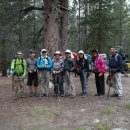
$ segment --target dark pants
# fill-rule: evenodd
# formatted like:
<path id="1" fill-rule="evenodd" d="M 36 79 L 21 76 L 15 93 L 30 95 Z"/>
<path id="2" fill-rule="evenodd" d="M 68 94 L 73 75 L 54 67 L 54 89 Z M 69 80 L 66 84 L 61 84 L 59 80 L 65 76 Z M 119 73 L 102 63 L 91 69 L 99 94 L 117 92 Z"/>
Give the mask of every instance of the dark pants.
<path id="1" fill-rule="evenodd" d="M 54 76 L 54 91 L 57 95 L 59 90 L 60 92 L 60 94 L 64 94 L 63 81 L 63 74 L 61 73 L 57 74 L 52 75 Z"/>
<path id="2" fill-rule="evenodd" d="M 82 94 L 87 94 L 88 92 L 88 82 L 87 71 L 86 73 L 83 69 L 82 72 L 80 75 L 80 79 L 82 90 Z"/>
<path id="3" fill-rule="evenodd" d="M 105 93 L 105 83 L 104 74 L 101 76 L 99 76 L 99 73 L 95 73 L 96 86 L 97 90 L 97 94 L 102 95 L 106 94 Z"/>

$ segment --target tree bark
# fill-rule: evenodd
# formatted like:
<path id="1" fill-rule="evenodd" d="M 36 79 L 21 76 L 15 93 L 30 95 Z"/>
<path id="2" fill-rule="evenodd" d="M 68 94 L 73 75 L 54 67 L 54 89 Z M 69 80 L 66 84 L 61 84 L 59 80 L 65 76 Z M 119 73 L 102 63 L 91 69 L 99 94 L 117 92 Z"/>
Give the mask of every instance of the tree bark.
<path id="1" fill-rule="evenodd" d="M 44 3 L 45 16 L 44 21 L 44 48 L 46 48 L 50 56 L 51 55 L 52 57 L 52 53 L 53 55 L 55 51 L 58 50 L 58 46 L 60 41 L 59 38 L 59 13 L 58 6 L 59 0 L 45 0 Z"/>
<path id="2" fill-rule="evenodd" d="M 68 0 L 45 0 L 44 3 L 45 18 L 44 21 L 44 48 L 46 48 L 47 49 L 49 54 L 52 55 L 56 50 L 60 50 L 63 53 L 67 47 L 68 35 Z"/>
<path id="3" fill-rule="evenodd" d="M 60 29 L 59 27 L 60 33 L 60 40 L 61 42 L 59 44 L 59 48 L 63 53 L 65 51 L 67 47 L 68 37 L 68 11 L 66 10 L 60 10 L 63 12 L 61 13 L 60 14 Z M 67 9 L 68 9 L 68 0 L 60 0 L 61 9 L 62 7 L 63 7 Z"/>
<path id="4" fill-rule="evenodd" d="M 2 76 L 6 76 L 7 74 L 7 61 L 6 48 L 5 40 L 3 40 L 1 44 L 1 49 L 2 47 L 1 52 L 1 64 Z"/>

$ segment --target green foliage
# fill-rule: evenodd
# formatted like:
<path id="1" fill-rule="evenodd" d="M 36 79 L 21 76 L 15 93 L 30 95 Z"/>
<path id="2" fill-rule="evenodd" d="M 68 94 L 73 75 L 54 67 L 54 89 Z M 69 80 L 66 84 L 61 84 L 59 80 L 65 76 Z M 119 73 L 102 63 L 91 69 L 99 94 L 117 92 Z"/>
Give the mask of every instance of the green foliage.
<path id="1" fill-rule="evenodd" d="M 109 108 L 105 108 L 101 110 L 101 113 L 108 115 L 112 115 L 114 112 L 114 110 L 112 108 L 108 107 Z"/>
<path id="2" fill-rule="evenodd" d="M 74 130 L 88 130 L 85 128 L 77 128 Z"/>
<path id="3" fill-rule="evenodd" d="M 130 110 L 130 103 L 127 103 L 123 106 L 128 110 Z"/>
<path id="4" fill-rule="evenodd" d="M 100 122 L 96 124 L 96 130 L 111 130 L 113 128 L 113 124 L 107 121 L 100 121 Z"/>
<path id="5" fill-rule="evenodd" d="M 128 3 L 126 3 L 126 0 L 111 0 L 113 1 L 105 0 L 102 1 L 98 0 L 91 0 L 88 4 L 87 0 L 80 0 L 81 2 L 81 19 L 81 24 L 80 22 L 81 28 L 81 45 L 84 50 L 90 50 L 94 48 L 99 48 L 97 49 L 103 48 L 104 51 L 107 52 L 109 48 L 109 47 L 113 46 L 122 45 L 129 52 L 130 47 L 129 44 L 130 39 L 129 38 L 130 31 L 128 28 L 129 25 L 128 24 L 130 20 L 129 17 L 129 12 Z M 70 43 L 70 47 L 72 44 L 74 47 L 74 41 L 77 47 L 78 41 L 78 33 L 79 29 L 78 27 L 78 23 L 75 25 L 74 21 L 72 22 L 70 22 L 69 31 L 72 32 L 74 33 L 72 34 L 77 34 L 77 37 L 75 37 L 76 43 L 73 39 L 69 39 Z M 75 18 L 78 21 L 78 11 L 74 16 L 70 15 L 70 19 L 74 20 Z M 75 3 L 72 8 L 78 8 L 79 5 L 78 0 L 74 1 Z M 73 28 L 71 28 L 73 24 L 74 25 Z M 129 46 L 129 49 L 126 47 Z M 89 10 L 88 12 L 88 8 L 89 6 Z"/>
<path id="6" fill-rule="evenodd" d="M 31 115 L 32 115 L 37 118 L 42 118 L 46 119 L 51 118 L 56 116 L 58 114 L 52 109 L 47 108 L 43 109 L 40 109 L 36 108 L 34 109 L 33 109 L 30 111 Z"/>

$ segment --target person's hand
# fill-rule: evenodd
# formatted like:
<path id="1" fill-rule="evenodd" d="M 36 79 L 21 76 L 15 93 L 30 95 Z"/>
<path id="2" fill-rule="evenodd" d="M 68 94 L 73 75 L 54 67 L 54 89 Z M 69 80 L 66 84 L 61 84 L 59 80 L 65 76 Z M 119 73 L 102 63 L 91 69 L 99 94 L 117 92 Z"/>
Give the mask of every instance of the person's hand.
<path id="1" fill-rule="evenodd" d="M 100 69 L 97 71 L 100 73 L 103 71 Z"/>
<path id="2" fill-rule="evenodd" d="M 112 69 L 112 72 L 115 73 L 116 71 L 116 69 Z"/>
<path id="3" fill-rule="evenodd" d="M 56 71 L 53 70 L 52 72 L 54 73 L 52 74 L 56 74 Z"/>
<path id="4" fill-rule="evenodd" d="M 24 75 L 22 75 L 22 79 L 25 79 L 26 76 Z"/>
<path id="5" fill-rule="evenodd" d="M 29 71 L 29 73 L 32 73 L 32 71 Z"/>
<path id="6" fill-rule="evenodd" d="M 14 73 L 14 70 L 12 68 L 10 71 L 10 72 L 11 77 Z"/>
<path id="7" fill-rule="evenodd" d="M 99 73 L 99 77 L 103 75 L 103 73 Z"/>
<path id="8" fill-rule="evenodd" d="M 37 72 L 37 70 L 35 69 L 32 71 Z"/>
<path id="9" fill-rule="evenodd" d="M 41 67 L 44 69 L 46 69 L 46 66 L 44 65 Z"/>

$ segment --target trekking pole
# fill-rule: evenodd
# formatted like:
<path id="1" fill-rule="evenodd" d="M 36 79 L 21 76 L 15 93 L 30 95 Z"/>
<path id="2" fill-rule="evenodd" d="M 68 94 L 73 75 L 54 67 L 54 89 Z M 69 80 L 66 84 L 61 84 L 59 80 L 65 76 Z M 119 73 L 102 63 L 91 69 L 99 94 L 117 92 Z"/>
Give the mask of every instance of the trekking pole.
<path id="1" fill-rule="evenodd" d="M 110 93 L 110 88 L 112 87 L 109 86 L 107 97 L 107 99 L 109 99 Z"/>
<path id="2" fill-rule="evenodd" d="M 109 87 L 107 97 L 107 99 L 109 99 L 110 93 L 110 89 L 112 86 L 111 71 L 110 68 L 110 58 L 109 60 L 109 74 L 107 78 L 107 84 Z"/>
<path id="3" fill-rule="evenodd" d="M 56 78 L 56 82 L 55 89 L 56 99 L 57 101 L 58 95 L 58 78 L 55 74 Z"/>

